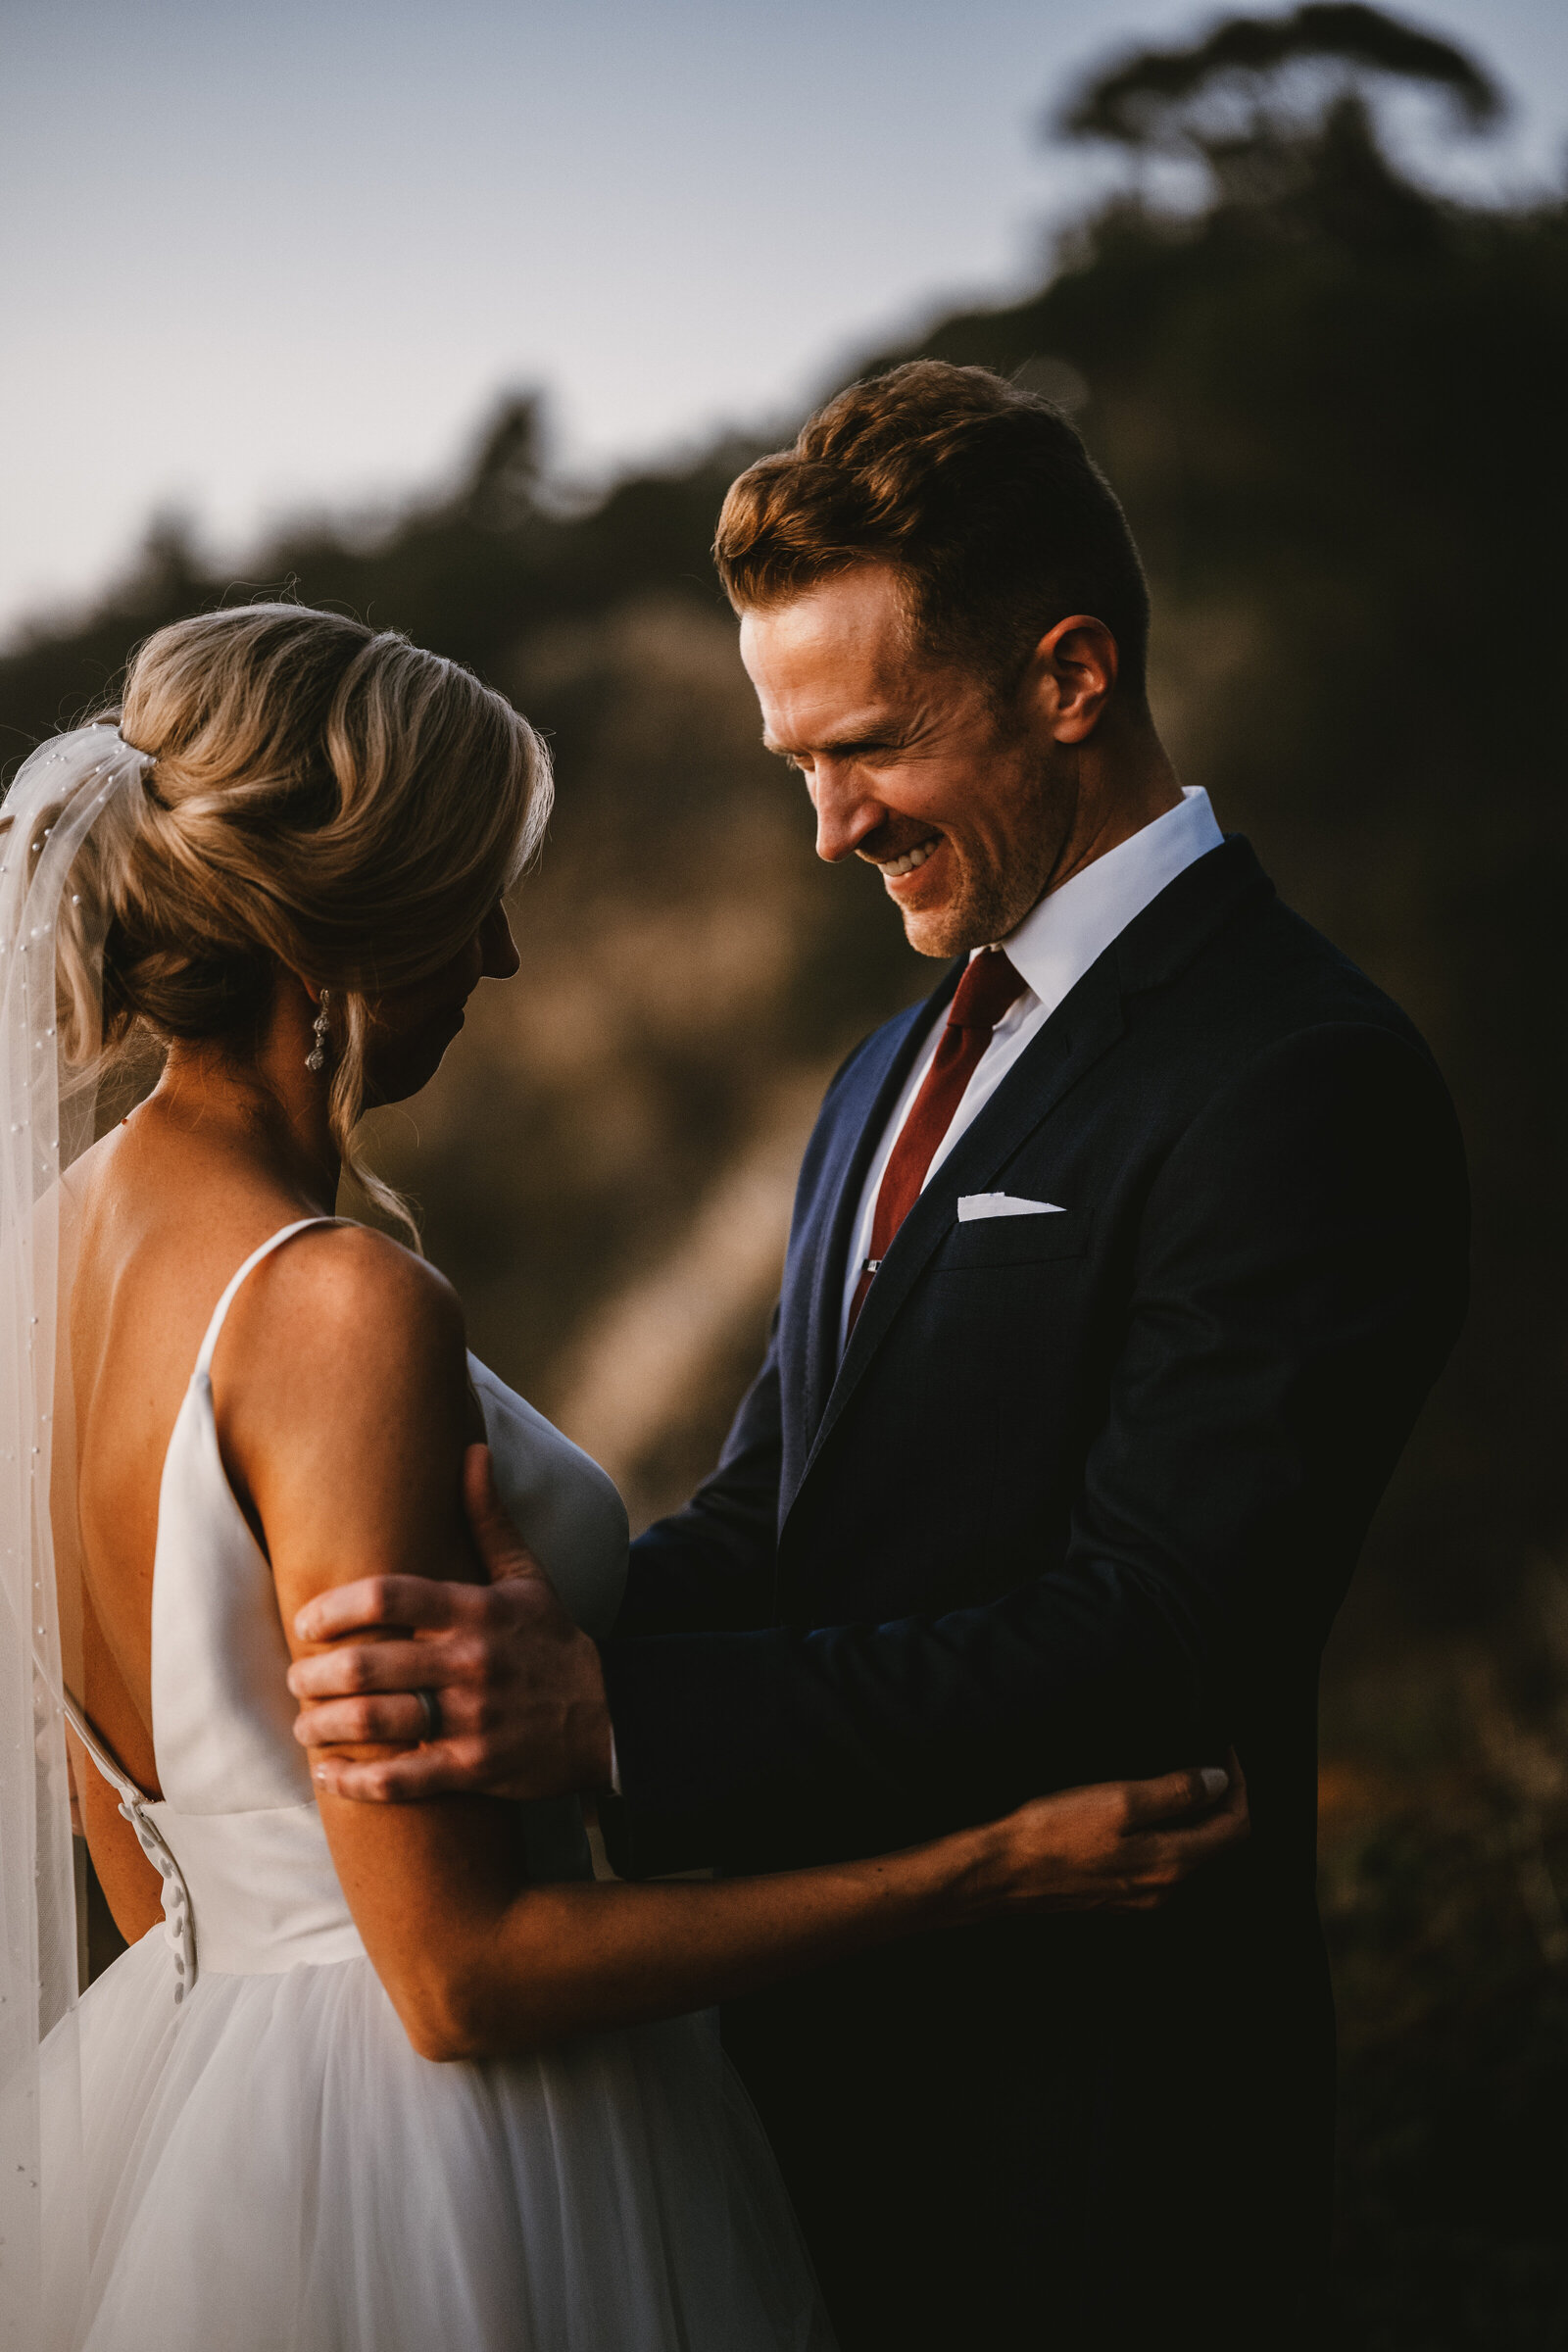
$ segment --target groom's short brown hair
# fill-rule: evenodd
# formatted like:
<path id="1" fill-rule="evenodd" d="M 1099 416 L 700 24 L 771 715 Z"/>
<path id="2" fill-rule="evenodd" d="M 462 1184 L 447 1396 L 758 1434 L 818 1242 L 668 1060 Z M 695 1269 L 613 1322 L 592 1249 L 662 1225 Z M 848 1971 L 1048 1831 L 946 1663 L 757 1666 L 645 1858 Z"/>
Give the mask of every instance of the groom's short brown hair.
<path id="1" fill-rule="evenodd" d="M 713 558 L 735 609 L 773 607 L 856 564 L 887 563 L 903 576 L 908 620 L 918 641 L 937 657 L 966 662 L 999 679 L 1022 664 L 1042 635 L 1073 612 L 1101 618 L 1118 642 L 1120 690 L 1135 702 L 1144 694 L 1150 603 L 1142 564 L 1120 505 L 1069 420 L 1050 403 L 985 368 L 918 360 L 844 390 L 808 419 L 792 448 L 760 459 L 734 481 L 720 514 Z"/>

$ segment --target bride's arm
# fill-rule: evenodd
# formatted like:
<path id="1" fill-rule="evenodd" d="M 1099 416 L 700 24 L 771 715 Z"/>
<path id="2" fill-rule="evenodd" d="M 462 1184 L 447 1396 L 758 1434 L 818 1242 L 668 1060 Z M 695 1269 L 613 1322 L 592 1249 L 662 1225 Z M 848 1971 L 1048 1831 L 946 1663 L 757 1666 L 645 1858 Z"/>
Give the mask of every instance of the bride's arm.
<path id="1" fill-rule="evenodd" d="M 372 1960 L 416 2049 L 435 2059 L 532 2049 L 577 2032 L 681 2012 L 905 1934 L 1021 1908 L 1142 1907 L 1241 1833 L 1239 1788 L 1217 1815 L 1198 1774 L 1155 1783 L 1072 1791 L 1038 1801 L 1007 1820 L 899 1855 L 752 1880 L 671 1886 L 527 1886 L 515 1808 L 499 1799 L 450 1798 L 401 1806 L 366 1806 L 321 1794 L 321 1812 L 344 1890 Z M 214 1371 L 225 1461 L 267 1539 L 285 1627 L 313 1595 L 369 1572 L 440 1566 L 453 1579 L 478 1578 L 460 1496 L 465 1449 L 472 1435 L 461 1314 L 449 1290 L 429 1268 L 367 1232 L 338 1230 L 284 1257 Z"/>

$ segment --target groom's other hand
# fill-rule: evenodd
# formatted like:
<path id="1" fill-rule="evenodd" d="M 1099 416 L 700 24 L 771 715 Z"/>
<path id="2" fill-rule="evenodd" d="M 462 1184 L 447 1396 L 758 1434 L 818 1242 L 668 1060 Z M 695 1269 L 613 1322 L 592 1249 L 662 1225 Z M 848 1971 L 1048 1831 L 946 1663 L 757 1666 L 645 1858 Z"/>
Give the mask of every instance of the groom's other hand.
<path id="1" fill-rule="evenodd" d="M 402 1576 L 365 1579 L 324 1592 L 298 1613 L 295 1630 L 302 1641 L 337 1644 L 294 1663 L 286 1679 L 302 1707 L 293 1729 L 300 1743 L 318 1749 L 368 1743 L 409 1743 L 402 1755 L 359 1763 L 325 1753 L 314 1766 L 318 1787 L 334 1795 L 359 1800 L 413 1801 L 456 1792 L 534 1799 L 610 1787 L 612 1775 L 610 1717 L 597 1645 L 570 1619 L 540 1564 L 507 1518 L 496 1494 L 488 1447 L 472 1446 L 465 1461 L 465 1499 L 489 1585 L 468 1585 Z"/>

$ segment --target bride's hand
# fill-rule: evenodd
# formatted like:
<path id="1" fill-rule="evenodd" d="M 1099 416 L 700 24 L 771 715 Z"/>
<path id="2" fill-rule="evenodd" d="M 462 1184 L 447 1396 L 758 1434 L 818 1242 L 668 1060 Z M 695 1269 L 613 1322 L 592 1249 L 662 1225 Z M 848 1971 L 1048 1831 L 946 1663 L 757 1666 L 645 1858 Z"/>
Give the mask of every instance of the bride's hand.
<path id="1" fill-rule="evenodd" d="M 1215 1768 L 1184 1770 L 1153 1779 L 1108 1783 L 1067 1790 L 1032 1801 L 993 1827 L 983 1904 L 990 1911 L 1149 1910 L 1164 1902 L 1192 1871 L 1245 1841 L 1250 1830 L 1246 1782 L 1233 1750 L 1226 1771 Z"/>

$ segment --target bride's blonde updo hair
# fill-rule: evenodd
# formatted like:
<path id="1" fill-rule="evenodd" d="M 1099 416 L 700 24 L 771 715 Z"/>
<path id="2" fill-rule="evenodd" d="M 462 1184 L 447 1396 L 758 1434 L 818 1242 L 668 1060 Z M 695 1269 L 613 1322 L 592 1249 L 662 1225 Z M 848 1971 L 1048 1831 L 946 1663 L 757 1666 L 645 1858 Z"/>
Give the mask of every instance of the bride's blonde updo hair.
<path id="1" fill-rule="evenodd" d="M 453 662 L 347 617 L 284 603 L 205 613 L 159 630 L 132 658 L 116 718 L 125 743 L 149 758 L 141 792 L 93 857 L 103 951 L 100 1044 L 110 1054 L 140 1030 L 161 1041 L 244 1041 L 260 1030 L 280 965 L 331 993 L 329 1118 L 346 1171 L 402 1221 L 404 1206 L 355 1156 L 352 1134 L 366 1104 L 366 1040 L 374 999 L 437 973 L 463 951 L 540 844 L 553 797 L 548 754 L 532 729 L 505 699 Z"/>

